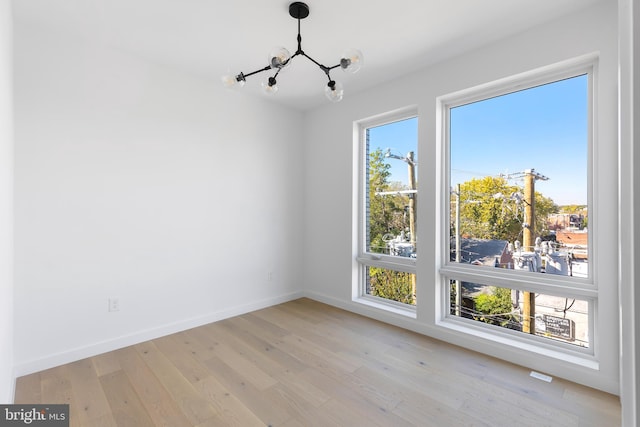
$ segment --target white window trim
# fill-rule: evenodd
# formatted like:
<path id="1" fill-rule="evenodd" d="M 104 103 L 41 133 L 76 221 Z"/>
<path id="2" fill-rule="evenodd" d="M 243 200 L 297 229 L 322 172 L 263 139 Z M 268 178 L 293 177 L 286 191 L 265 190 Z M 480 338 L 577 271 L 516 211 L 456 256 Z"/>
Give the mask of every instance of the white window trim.
<path id="1" fill-rule="evenodd" d="M 368 191 L 364 172 L 367 163 L 366 152 L 366 129 L 418 117 L 418 108 L 414 105 L 370 117 L 354 122 L 354 150 L 357 160 L 355 181 L 357 185 L 356 194 L 357 194 L 356 233 L 356 254 L 355 258 L 358 272 L 354 277 L 353 301 L 365 305 L 411 318 L 416 318 L 416 307 L 414 306 L 366 294 L 365 276 L 364 272 L 366 267 L 376 267 L 416 274 L 416 259 L 365 252 L 366 242 L 366 198 Z"/>
<path id="2" fill-rule="evenodd" d="M 436 153 L 439 160 L 436 164 L 436 188 L 439 205 L 437 210 L 436 251 L 438 282 L 435 326 L 444 329 L 483 338 L 489 341 L 548 356 L 593 369 L 599 369 L 598 355 L 599 351 L 598 334 L 596 327 L 598 323 L 598 271 L 594 262 L 590 262 L 588 279 L 543 276 L 538 278 L 534 273 L 474 268 L 449 262 L 449 211 L 450 207 L 449 148 L 449 135 L 448 112 L 450 108 L 583 74 L 589 74 L 589 116 L 588 209 L 590 213 L 589 236 L 590 259 L 595 259 L 598 255 L 595 243 L 598 224 L 596 207 L 597 203 L 594 181 L 595 164 L 594 157 L 597 131 L 594 119 L 597 115 L 597 92 L 598 54 L 590 54 L 492 82 L 438 97 L 436 101 Z M 450 277 L 467 281 L 493 284 L 511 288 L 546 294 L 576 297 L 589 302 L 589 348 L 577 347 L 543 338 L 488 325 L 450 315 L 448 283 Z"/>

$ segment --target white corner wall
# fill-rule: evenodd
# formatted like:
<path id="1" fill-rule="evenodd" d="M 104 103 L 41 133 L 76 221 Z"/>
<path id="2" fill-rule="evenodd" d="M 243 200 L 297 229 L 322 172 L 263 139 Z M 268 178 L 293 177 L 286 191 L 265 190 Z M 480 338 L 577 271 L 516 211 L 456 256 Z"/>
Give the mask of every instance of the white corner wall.
<path id="1" fill-rule="evenodd" d="M 17 376 L 294 298 L 300 295 L 302 215 L 300 200 L 302 192 L 302 114 L 220 88 L 217 78 L 205 80 L 156 65 L 102 45 L 99 39 L 72 38 L 17 20 L 15 28 L 15 359 Z M 108 298 L 119 298 L 120 311 L 108 313 Z"/>
<path id="2" fill-rule="evenodd" d="M 13 304 L 13 229 L 12 223 L 13 211 L 13 165 L 12 102 L 12 34 L 11 7 L 10 0 L 0 0 L 0 403 L 12 403 L 14 390 L 13 359 L 14 337 Z"/>
<path id="3" fill-rule="evenodd" d="M 599 217 L 604 219 L 597 233 L 600 237 L 617 235 L 617 29 L 616 1 L 605 1 L 581 12 L 530 30 L 377 87 L 373 90 L 348 96 L 340 105 L 314 109 L 305 116 L 305 162 L 306 166 L 305 219 L 306 226 L 304 259 L 305 293 L 312 298 L 439 338 L 557 376 L 615 393 L 619 392 L 618 330 L 617 255 L 616 247 L 599 247 L 597 261 L 598 280 L 603 289 L 599 303 L 598 320 L 602 333 L 598 334 L 600 367 L 594 370 L 503 345 L 493 344 L 479 338 L 446 331 L 435 325 L 436 233 L 436 140 L 436 97 L 594 52 L 600 53 L 599 70 L 597 132 L 601 150 L 595 153 L 596 167 L 600 178 L 596 189 Z M 355 232 L 353 214 L 355 196 L 353 188 L 354 169 L 353 122 L 408 106 L 417 106 L 419 118 L 419 143 L 418 150 L 420 183 L 418 237 L 417 286 L 418 304 L 416 320 L 373 309 L 352 301 L 352 283 L 355 269 L 353 236 Z"/>
<path id="4" fill-rule="evenodd" d="M 620 224 L 619 236 L 621 253 L 619 286 L 620 292 L 620 317 L 621 325 L 620 366 L 622 417 L 622 425 L 627 426 L 638 425 L 638 415 L 640 407 L 640 379 L 638 375 L 639 369 L 640 341 L 637 309 L 640 305 L 640 292 L 638 292 L 636 266 L 640 265 L 640 252 L 635 247 L 635 242 L 640 241 L 636 212 L 640 212 L 640 199 L 635 193 L 634 189 L 640 188 L 640 175 L 635 170 L 640 161 L 640 151 L 634 145 L 640 124 L 640 58 L 640 8 L 631 0 L 619 0 L 618 21 L 620 68 L 619 106 L 620 114 L 620 165 L 622 172 L 620 179 Z"/>
<path id="5" fill-rule="evenodd" d="M 633 171 L 633 187 L 630 191 L 633 195 L 633 206 L 631 210 L 631 219 L 635 223 L 632 246 L 633 252 L 633 260 L 630 266 L 632 281 L 624 285 L 633 289 L 633 307 L 625 306 L 629 310 L 633 311 L 634 327 L 628 339 L 634 347 L 629 364 L 633 366 L 633 370 L 629 369 L 621 371 L 623 376 L 632 375 L 631 385 L 633 391 L 628 398 L 623 399 L 623 409 L 627 403 L 630 408 L 623 411 L 629 421 L 635 424 L 640 423 L 640 328 L 639 324 L 640 315 L 637 310 L 640 305 L 640 279 L 638 273 L 640 266 L 640 250 L 635 247 L 635 243 L 640 242 L 640 227 L 636 222 L 640 208 L 640 196 L 637 195 L 640 188 L 640 172 L 635 167 L 640 164 L 640 149 L 638 145 L 640 141 L 640 5 L 630 0 L 632 5 L 631 32 L 633 39 L 631 56 L 633 63 L 631 70 L 633 92 L 629 107 L 631 111 L 631 133 L 629 143 L 633 148 L 633 163 L 631 167 Z"/>

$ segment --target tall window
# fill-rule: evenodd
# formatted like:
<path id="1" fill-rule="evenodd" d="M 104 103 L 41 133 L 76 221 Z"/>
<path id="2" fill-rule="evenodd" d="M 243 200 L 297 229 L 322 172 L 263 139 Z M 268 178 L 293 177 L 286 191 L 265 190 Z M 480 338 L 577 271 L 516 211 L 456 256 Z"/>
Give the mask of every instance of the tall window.
<path id="1" fill-rule="evenodd" d="M 448 161 L 446 183 L 448 196 L 446 224 L 448 231 L 442 252 L 445 256 L 442 271 L 447 317 L 509 332 L 592 354 L 593 316 L 597 302 L 597 289 L 592 276 L 593 246 L 589 230 L 595 219 L 589 210 L 591 169 L 592 64 L 583 64 L 579 68 L 535 76 L 501 86 L 444 99 L 445 145 Z"/>
<path id="2" fill-rule="evenodd" d="M 418 192 L 417 119 L 414 112 L 406 112 L 379 119 L 364 121 L 358 124 L 360 163 L 360 208 L 358 258 L 360 269 L 359 295 L 370 300 L 410 307 L 416 305 L 415 276 L 415 262 L 417 255 L 416 231 L 418 214 L 417 196 Z"/>

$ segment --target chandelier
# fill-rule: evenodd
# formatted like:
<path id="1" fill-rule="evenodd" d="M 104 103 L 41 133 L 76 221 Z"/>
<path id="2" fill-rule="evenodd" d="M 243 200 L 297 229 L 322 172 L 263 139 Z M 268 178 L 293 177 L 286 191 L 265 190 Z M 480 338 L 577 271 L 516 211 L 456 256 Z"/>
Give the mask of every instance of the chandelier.
<path id="1" fill-rule="evenodd" d="M 285 47 L 279 47 L 275 48 L 270 52 L 267 66 L 252 72 L 246 73 L 241 72 L 235 76 L 231 75 L 226 75 L 222 77 L 223 84 L 229 88 L 238 87 L 243 87 L 247 77 L 266 71 L 274 70 L 274 74 L 262 83 L 263 90 L 268 94 L 273 94 L 278 91 L 277 78 L 280 72 L 289 66 L 293 58 L 302 55 L 319 67 L 322 72 L 324 72 L 328 80 L 327 86 L 325 88 L 325 94 L 330 101 L 337 102 L 342 101 L 344 91 L 341 83 L 334 81 L 331 77 L 330 73 L 332 69 L 340 68 L 345 72 L 355 73 L 362 67 L 363 61 L 362 53 L 356 49 L 348 49 L 342 55 L 339 63 L 329 67 L 320 63 L 305 53 L 302 48 L 302 38 L 300 32 L 300 21 L 309 15 L 309 9 L 308 5 L 302 2 L 294 2 L 289 5 L 289 12 L 290 16 L 298 21 L 297 50 L 292 56 Z"/>

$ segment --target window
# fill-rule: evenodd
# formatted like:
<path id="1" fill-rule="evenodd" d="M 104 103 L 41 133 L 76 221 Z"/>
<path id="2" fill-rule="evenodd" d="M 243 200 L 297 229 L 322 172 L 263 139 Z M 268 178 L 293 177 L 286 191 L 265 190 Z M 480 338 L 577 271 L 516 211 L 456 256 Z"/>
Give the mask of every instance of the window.
<path id="1" fill-rule="evenodd" d="M 594 252 L 590 229 L 597 219 L 590 212 L 592 159 L 593 62 L 579 64 L 534 75 L 441 98 L 443 117 L 443 143 L 446 160 L 443 183 L 443 232 L 441 269 L 444 317 L 503 334 L 514 334 L 520 339 L 537 340 L 581 352 L 593 353 L 593 317 L 597 304 L 597 289 L 592 271 Z"/>
<path id="2" fill-rule="evenodd" d="M 415 264 L 417 253 L 416 231 L 418 214 L 417 196 L 418 192 L 417 158 L 417 118 L 414 111 L 407 111 L 379 118 L 363 121 L 357 124 L 359 156 L 359 209 L 358 260 L 359 270 L 358 297 L 409 309 L 416 305 L 416 285 Z"/>

